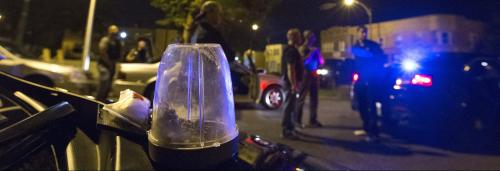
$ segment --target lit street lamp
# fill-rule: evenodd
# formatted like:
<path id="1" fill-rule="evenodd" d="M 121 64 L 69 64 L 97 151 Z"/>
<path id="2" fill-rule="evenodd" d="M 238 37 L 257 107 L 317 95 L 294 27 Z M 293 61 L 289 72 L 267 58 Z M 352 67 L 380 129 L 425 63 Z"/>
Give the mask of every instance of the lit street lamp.
<path id="1" fill-rule="evenodd" d="M 356 0 L 344 0 L 343 3 L 345 5 L 350 7 L 351 6 L 355 5 L 355 4 L 359 5 L 364 9 L 368 16 L 369 20 L 368 24 L 371 24 L 373 20 L 372 12 L 370 8 L 361 2 Z"/>
<path id="2" fill-rule="evenodd" d="M 125 32 L 121 32 L 120 35 L 121 38 L 123 39 L 127 38 L 127 33 Z"/>
<path id="3" fill-rule="evenodd" d="M 355 2 L 355 0 L 344 0 L 344 4 L 348 6 L 352 6 Z"/>
<path id="4" fill-rule="evenodd" d="M 254 25 L 253 23 L 251 27 L 253 31 L 253 32 L 252 36 L 249 43 L 250 43 L 250 49 L 253 49 L 253 45 L 255 37 L 256 37 L 256 33 L 259 28 L 259 25 L 254 23 Z"/>
<path id="5" fill-rule="evenodd" d="M 252 27 L 252 30 L 257 31 L 259 28 L 260 27 L 256 24 L 254 24 L 250 27 Z"/>

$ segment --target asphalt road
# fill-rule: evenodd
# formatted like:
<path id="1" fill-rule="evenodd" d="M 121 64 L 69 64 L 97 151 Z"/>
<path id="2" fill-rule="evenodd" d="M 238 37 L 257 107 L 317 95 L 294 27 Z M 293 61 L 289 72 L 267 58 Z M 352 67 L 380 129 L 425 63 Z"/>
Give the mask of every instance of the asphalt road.
<path id="1" fill-rule="evenodd" d="M 381 142 L 377 144 L 367 143 L 360 137 L 353 135 L 353 131 L 362 128 L 358 113 L 351 110 L 349 101 L 343 96 L 333 91 L 323 91 L 320 96 L 319 119 L 323 124 L 324 128 L 307 128 L 300 130 L 302 136 L 298 141 L 280 138 L 282 114 L 281 110 L 272 111 L 246 104 L 239 104 L 236 116 L 239 129 L 245 131 L 259 135 L 266 139 L 285 144 L 316 157 L 340 164 L 348 168 L 356 170 L 490 170 L 500 170 L 500 148 L 496 145 L 485 144 L 481 139 L 470 139 L 458 142 L 437 141 L 435 137 L 422 138 L 423 135 L 414 135 L 418 138 L 397 138 L 384 134 Z M 303 121 L 307 121 L 308 113 L 305 109 Z M 414 137 L 412 132 L 408 137 Z"/>

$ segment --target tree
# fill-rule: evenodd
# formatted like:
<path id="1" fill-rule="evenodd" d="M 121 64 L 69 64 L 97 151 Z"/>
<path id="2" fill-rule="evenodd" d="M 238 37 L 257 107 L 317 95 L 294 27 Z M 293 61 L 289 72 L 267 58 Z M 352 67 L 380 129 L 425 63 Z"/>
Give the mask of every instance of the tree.
<path id="1" fill-rule="evenodd" d="M 252 39 L 255 39 L 256 34 L 252 32 L 251 27 L 252 23 L 263 23 L 267 16 L 274 6 L 278 4 L 281 0 L 216 0 L 224 7 L 224 29 L 223 33 L 236 50 L 241 51 L 249 47 Z M 189 35 L 185 34 L 187 33 L 186 28 L 188 28 L 192 22 L 193 16 L 197 14 L 201 5 L 205 0 L 152 0 L 151 5 L 161 10 L 165 13 L 165 18 L 156 22 L 157 24 L 180 30 L 184 30 L 183 39 L 188 40 Z"/>

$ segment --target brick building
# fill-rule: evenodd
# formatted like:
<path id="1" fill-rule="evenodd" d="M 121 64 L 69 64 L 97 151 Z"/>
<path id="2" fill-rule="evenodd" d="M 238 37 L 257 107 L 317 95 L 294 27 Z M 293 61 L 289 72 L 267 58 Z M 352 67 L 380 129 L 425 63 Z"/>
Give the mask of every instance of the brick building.
<path id="1" fill-rule="evenodd" d="M 436 14 L 410 18 L 388 21 L 367 25 L 370 39 L 379 42 L 386 53 L 391 56 L 399 53 L 407 49 L 418 48 L 431 52 L 472 52 L 477 50 L 477 46 L 485 32 L 486 27 L 482 22 L 471 20 L 461 16 L 453 15 Z M 321 48 L 325 58 L 341 59 L 352 58 L 350 48 L 356 39 L 356 26 L 335 26 L 321 32 Z"/>

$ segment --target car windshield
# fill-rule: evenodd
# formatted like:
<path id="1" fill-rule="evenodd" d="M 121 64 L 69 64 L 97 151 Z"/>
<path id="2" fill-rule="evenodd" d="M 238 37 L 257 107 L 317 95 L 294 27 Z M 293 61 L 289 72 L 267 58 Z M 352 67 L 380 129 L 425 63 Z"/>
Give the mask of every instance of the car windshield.
<path id="1" fill-rule="evenodd" d="M 33 60 L 0 60 L 0 71 L 40 84 L 67 89 L 71 93 L 88 96 L 106 104 L 124 100 L 122 91 L 131 90 L 150 100 L 151 104 L 158 101 L 159 87 L 181 86 L 177 92 L 170 92 L 190 105 L 180 105 L 164 101 L 160 103 L 176 110 L 176 115 L 199 115 L 205 103 L 190 104 L 210 92 L 212 82 L 232 84 L 225 91 L 228 105 L 236 109 L 235 118 L 239 130 L 273 142 L 278 142 L 294 149 L 353 170 L 500 170 L 500 0 L 222 0 L 0 0 L 0 46 L 17 56 Z M 257 165 L 276 160 L 258 155 L 247 155 L 248 150 L 243 150 L 243 158 Z M 229 77 L 204 82 L 203 88 L 190 88 L 204 80 L 225 69 L 229 69 Z M 198 49 L 173 55 L 166 51 L 169 45 L 182 47 L 192 46 Z M 82 72 L 70 71 L 62 73 L 65 65 L 81 68 Z M 221 51 L 204 50 L 206 46 L 220 45 Z M 276 168 L 252 166 L 264 170 L 281 170 Z M 131 99 L 123 105 L 136 106 Z M 272 149 L 261 150 L 257 142 L 259 152 L 266 153 Z M 162 77 L 168 77 L 170 81 L 160 82 Z M 211 112 L 224 110 L 213 107 Z M 221 60 L 216 60 L 211 56 L 218 56 Z"/>

